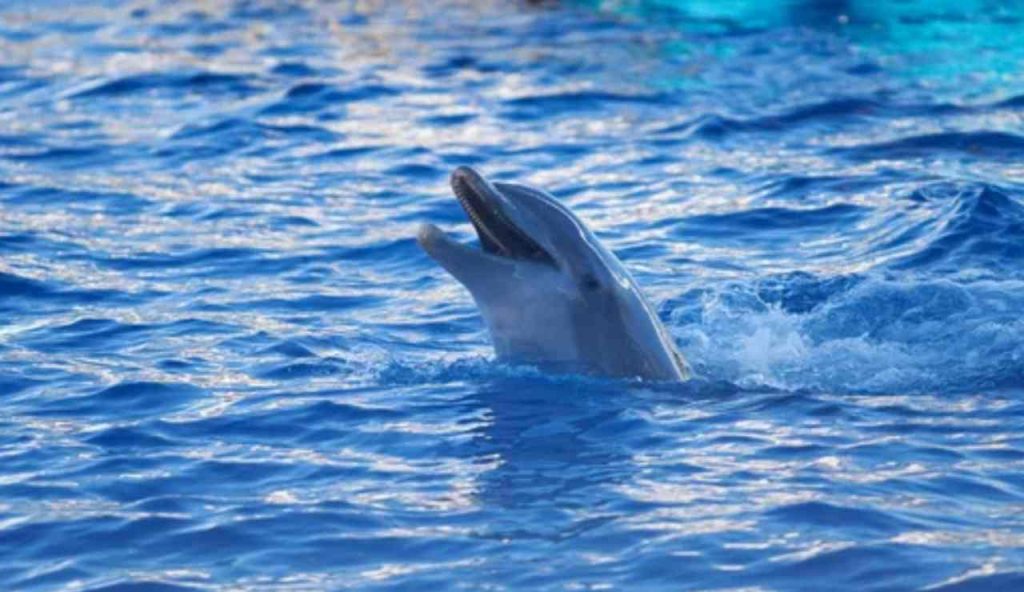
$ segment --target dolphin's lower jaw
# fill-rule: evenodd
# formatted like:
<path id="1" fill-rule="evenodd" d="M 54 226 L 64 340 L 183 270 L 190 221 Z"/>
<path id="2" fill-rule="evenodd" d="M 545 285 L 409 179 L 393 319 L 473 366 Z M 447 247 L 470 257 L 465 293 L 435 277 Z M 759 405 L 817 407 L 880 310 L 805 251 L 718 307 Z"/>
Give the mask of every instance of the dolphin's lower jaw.
<path id="1" fill-rule="evenodd" d="M 685 380 L 689 373 L 661 323 L 617 258 L 601 245 L 581 221 L 554 198 L 540 190 L 507 183 L 492 184 L 469 167 L 461 167 L 452 174 L 452 190 L 480 238 L 481 249 L 462 244 L 429 223 L 421 226 L 416 237 L 423 250 L 470 291 L 487 325 L 498 357 L 512 363 L 528 363 L 551 371 L 658 380 Z"/>
<path id="2" fill-rule="evenodd" d="M 420 246 L 432 257 L 436 259 L 437 245 L 448 242 L 450 240 L 442 230 L 433 224 L 421 224 L 418 229 L 416 239 Z"/>
<path id="3" fill-rule="evenodd" d="M 490 275 L 501 272 L 508 267 L 512 260 L 477 249 L 457 241 L 433 224 L 422 224 L 417 231 L 417 241 L 425 252 L 448 272 L 472 291 L 478 285 Z"/>

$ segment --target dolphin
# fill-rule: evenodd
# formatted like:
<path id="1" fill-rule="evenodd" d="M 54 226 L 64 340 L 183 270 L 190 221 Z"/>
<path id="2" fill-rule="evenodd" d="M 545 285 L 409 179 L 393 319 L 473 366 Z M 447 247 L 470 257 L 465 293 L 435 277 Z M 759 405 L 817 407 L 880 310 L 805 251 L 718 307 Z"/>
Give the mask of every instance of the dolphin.
<path id="1" fill-rule="evenodd" d="M 498 359 L 517 364 L 527 364 L 558 372 L 665 381 L 680 381 L 689 378 L 689 369 L 660 321 L 623 265 L 566 206 L 544 191 L 518 184 L 489 181 L 474 169 L 462 165 L 451 174 L 451 188 L 480 239 L 480 250 L 456 241 L 432 224 L 421 225 L 416 238 L 424 251 L 469 291 L 487 325 Z"/>

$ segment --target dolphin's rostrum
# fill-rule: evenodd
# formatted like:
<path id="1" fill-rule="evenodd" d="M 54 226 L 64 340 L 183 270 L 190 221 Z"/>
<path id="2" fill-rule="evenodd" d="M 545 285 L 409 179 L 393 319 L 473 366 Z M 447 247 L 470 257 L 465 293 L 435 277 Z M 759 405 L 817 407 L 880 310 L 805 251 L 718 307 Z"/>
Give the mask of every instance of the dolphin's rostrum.
<path id="1" fill-rule="evenodd" d="M 688 378 L 687 367 L 655 313 L 618 259 L 608 251 L 569 209 L 545 192 L 524 185 L 490 182 L 471 167 L 458 167 L 451 176 L 452 189 L 479 237 L 481 249 L 457 243 L 434 225 L 422 225 L 417 236 L 422 249 L 469 290 L 483 316 L 499 358 L 516 363 L 527 363 L 558 371 L 659 380 L 682 380 Z"/>

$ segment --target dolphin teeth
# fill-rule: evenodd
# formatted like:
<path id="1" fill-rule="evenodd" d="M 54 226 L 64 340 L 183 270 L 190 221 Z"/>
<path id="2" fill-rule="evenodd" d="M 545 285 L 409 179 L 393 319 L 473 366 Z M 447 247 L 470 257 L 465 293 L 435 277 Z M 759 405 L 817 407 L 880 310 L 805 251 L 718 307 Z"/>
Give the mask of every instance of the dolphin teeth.
<path id="1" fill-rule="evenodd" d="M 467 182 L 459 178 L 453 185 L 453 192 L 467 214 L 473 226 L 477 229 L 483 243 L 490 249 L 503 255 L 510 256 L 509 252 L 491 229 L 484 222 L 473 202 L 472 196 L 474 195 Z"/>
<path id="2" fill-rule="evenodd" d="M 513 259 L 528 260 L 555 266 L 555 261 L 540 245 L 513 222 L 509 218 L 498 198 L 487 194 L 496 190 L 490 189 L 479 190 L 470 181 L 458 175 L 453 175 L 452 190 L 477 232 L 484 251 Z"/>

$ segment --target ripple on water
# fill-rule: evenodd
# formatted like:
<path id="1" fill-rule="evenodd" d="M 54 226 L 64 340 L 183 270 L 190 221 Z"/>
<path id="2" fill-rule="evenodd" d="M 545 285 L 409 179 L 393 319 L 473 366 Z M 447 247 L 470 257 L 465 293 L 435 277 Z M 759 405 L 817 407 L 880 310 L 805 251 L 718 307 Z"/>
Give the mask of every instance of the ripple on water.
<path id="1" fill-rule="evenodd" d="M 217 94 L 235 95 L 243 98 L 255 92 L 252 76 L 210 72 L 187 73 L 183 72 L 150 72 L 136 75 L 119 77 L 113 80 L 104 81 L 93 86 L 73 93 L 70 98 L 79 99 L 104 99 L 142 94 L 150 95 L 161 92 Z"/>
<path id="2" fill-rule="evenodd" d="M 133 382 L 124 382 L 91 394 L 78 397 L 68 397 L 53 401 L 39 410 L 40 415 L 46 415 L 67 417 L 88 416 L 102 417 L 111 415 L 127 418 L 135 416 L 147 417 L 153 414 L 164 414 L 186 406 L 203 395 L 203 391 L 189 384 L 176 384 Z"/>

